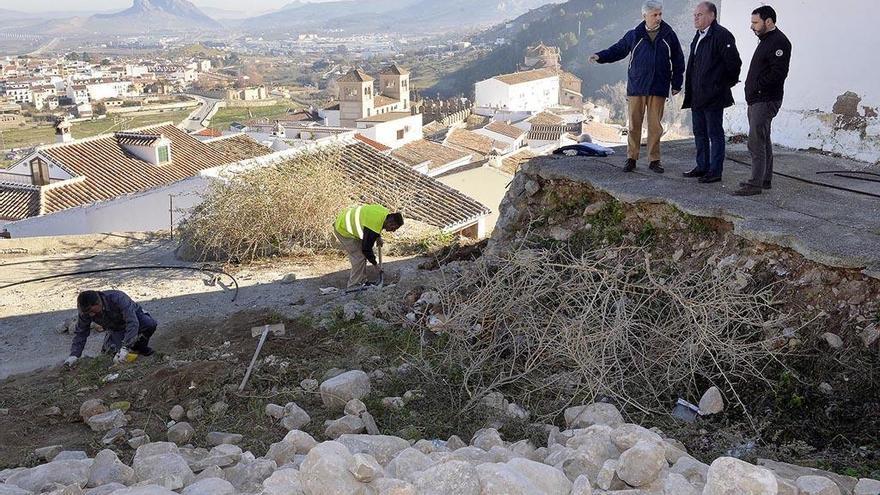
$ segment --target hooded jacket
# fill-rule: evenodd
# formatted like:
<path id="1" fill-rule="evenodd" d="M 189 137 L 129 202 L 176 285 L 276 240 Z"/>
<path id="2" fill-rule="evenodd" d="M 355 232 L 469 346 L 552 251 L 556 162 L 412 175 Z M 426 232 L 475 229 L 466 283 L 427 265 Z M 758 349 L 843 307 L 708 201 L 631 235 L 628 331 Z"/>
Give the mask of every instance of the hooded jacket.
<path id="1" fill-rule="evenodd" d="M 682 88 L 685 66 L 684 57 L 679 40 L 673 29 L 666 22 L 662 20 L 657 36 L 653 42 L 648 34 L 644 20 L 634 29 L 628 32 L 614 45 L 597 53 L 599 64 L 612 63 L 630 56 L 628 73 L 627 96 L 656 96 L 669 97 L 671 89 L 679 92 Z"/>

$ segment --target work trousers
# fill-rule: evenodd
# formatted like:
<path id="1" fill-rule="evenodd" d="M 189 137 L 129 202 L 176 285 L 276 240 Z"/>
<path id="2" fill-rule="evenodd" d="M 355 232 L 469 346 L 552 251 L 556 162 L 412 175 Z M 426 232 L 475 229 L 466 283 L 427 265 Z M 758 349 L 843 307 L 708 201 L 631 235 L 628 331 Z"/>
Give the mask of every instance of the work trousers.
<path id="1" fill-rule="evenodd" d="M 358 239 L 347 238 L 334 231 L 337 239 L 340 243 L 343 249 L 347 254 L 352 267 L 347 287 L 350 288 L 362 285 L 366 282 L 366 265 L 367 261 L 362 251 L 362 241 Z"/>
<path id="2" fill-rule="evenodd" d="M 707 177 L 718 177 L 722 176 L 725 153 L 725 136 L 723 126 L 723 109 L 692 109 L 693 130 L 696 149 L 696 170 L 704 172 Z"/>
<path id="3" fill-rule="evenodd" d="M 129 350 L 136 352 L 143 350 L 148 347 L 149 341 L 157 328 L 157 322 L 150 314 L 138 309 L 136 314 L 138 319 L 139 327 L 137 337 L 134 342 L 130 344 Z M 108 330 L 102 346 L 102 353 L 115 354 L 121 348 L 125 334 L 125 329 L 120 330 Z"/>
<path id="4" fill-rule="evenodd" d="M 664 113 L 666 98 L 661 96 L 628 96 L 628 118 L 629 122 L 628 137 L 628 158 L 638 160 L 640 155 L 640 148 L 643 123 L 647 115 L 648 132 L 647 145 L 649 158 L 652 162 L 661 160 L 660 147 L 660 140 L 663 132 L 663 128 L 661 123 Z"/>
<path id="5" fill-rule="evenodd" d="M 749 183 L 756 188 L 771 184 L 773 171 L 773 153 L 771 135 L 771 127 L 773 118 L 777 115 L 781 107 L 781 101 L 759 102 L 748 105 L 749 132 L 748 147 L 752 160 L 752 173 Z"/>

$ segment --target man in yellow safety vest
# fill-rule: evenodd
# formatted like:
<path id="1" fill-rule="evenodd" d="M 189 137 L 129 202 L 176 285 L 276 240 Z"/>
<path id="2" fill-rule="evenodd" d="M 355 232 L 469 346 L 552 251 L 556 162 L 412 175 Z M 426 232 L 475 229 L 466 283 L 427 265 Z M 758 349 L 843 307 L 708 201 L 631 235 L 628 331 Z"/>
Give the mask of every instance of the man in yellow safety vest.
<path id="1" fill-rule="evenodd" d="M 376 267 L 377 263 L 373 248 L 377 243 L 381 247 L 382 243 L 381 234 L 382 229 L 393 233 L 404 224 L 402 213 L 390 213 L 387 208 L 379 204 L 368 204 L 350 207 L 344 210 L 337 216 L 334 226 L 335 235 L 348 255 L 352 266 L 348 286 L 350 288 L 362 285 L 366 282 L 366 262 L 368 261 Z"/>

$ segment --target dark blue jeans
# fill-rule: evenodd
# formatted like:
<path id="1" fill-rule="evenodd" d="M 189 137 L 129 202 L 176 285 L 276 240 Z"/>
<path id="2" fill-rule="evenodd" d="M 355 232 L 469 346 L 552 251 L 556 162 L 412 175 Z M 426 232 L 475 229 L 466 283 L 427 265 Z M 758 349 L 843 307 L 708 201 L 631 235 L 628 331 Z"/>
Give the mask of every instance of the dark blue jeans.
<path id="1" fill-rule="evenodd" d="M 131 350 L 136 352 L 147 347 L 150 339 L 157 328 L 157 322 L 150 314 L 139 309 L 136 313 L 139 325 L 138 336 L 132 344 Z M 108 330 L 102 348 L 102 352 L 110 354 L 115 354 L 121 346 L 125 333 L 125 329 L 119 330 Z"/>
<path id="2" fill-rule="evenodd" d="M 725 157 L 725 137 L 723 127 L 723 109 L 692 109 L 693 130 L 696 147 L 696 169 L 709 177 L 721 176 L 723 171 L 723 164 Z"/>

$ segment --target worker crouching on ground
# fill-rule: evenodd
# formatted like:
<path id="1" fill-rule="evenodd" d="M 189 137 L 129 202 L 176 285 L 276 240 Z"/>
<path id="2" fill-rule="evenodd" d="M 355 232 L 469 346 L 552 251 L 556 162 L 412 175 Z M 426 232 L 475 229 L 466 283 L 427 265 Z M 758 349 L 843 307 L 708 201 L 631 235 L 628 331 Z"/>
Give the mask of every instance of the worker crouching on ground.
<path id="1" fill-rule="evenodd" d="M 130 352 L 146 356 L 152 355 L 155 351 L 147 345 L 157 327 L 157 322 L 124 292 L 116 290 L 102 291 L 87 290 L 80 293 L 77 298 L 79 316 L 69 356 L 64 363 L 71 368 L 82 355 L 93 322 L 103 327 L 107 333 L 102 348 L 102 353 L 115 355 L 114 362 L 125 362 Z"/>
<path id="2" fill-rule="evenodd" d="M 387 208 L 379 204 L 368 204 L 350 207 L 344 210 L 337 216 L 334 227 L 335 235 L 348 256 L 352 266 L 347 288 L 360 286 L 366 283 L 366 261 L 376 266 L 377 262 L 373 249 L 376 244 L 382 247 L 381 231 L 395 232 L 404 224 L 402 213 L 390 213 Z"/>

